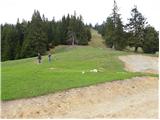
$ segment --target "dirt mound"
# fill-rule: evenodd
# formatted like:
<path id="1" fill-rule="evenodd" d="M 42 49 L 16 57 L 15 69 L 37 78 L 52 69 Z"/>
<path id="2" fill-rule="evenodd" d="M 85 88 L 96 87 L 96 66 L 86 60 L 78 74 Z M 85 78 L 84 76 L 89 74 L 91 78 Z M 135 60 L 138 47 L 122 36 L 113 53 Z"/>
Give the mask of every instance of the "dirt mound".
<path id="1" fill-rule="evenodd" d="M 95 85 L 89 87 L 79 88 L 73 89 L 58 93 L 33 98 L 29 99 L 24 99 L 5 102 L 2 102 L 2 118 L 158 118 L 158 78 L 148 77 L 136 77 L 131 79 L 111 82 L 108 82 L 103 84 Z"/>
<path id="2" fill-rule="evenodd" d="M 154 57 L 139 55 L 129 55 L 127 56 L 120 56 L 119 59 L 123 61 L 124 63 L 125 61 L 125 69 L 129 71 L 136 72 L 140 72 L 153 73 L 158 74 L 158 57 Z"/>

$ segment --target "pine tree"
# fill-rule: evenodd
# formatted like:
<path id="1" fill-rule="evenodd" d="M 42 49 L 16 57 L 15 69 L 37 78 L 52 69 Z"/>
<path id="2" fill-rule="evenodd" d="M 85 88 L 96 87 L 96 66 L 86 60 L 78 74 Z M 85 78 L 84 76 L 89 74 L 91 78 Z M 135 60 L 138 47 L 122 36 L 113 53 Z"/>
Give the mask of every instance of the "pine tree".
<path id="1" fill-rule="evenodd" d="M 106 29 L 105 36 L 106 45 L 111 48 L 113 47 L 113 42 L 115 38 L 114 39 L 115 35 L 114 30 L 114 25 L 113 21 L 111 17 L 108 17 L 106 23 L 107 21 L 106 25 Z"/>
<path id="2" fill-rule="evenodd" d="M 41 17 L 39 11 L 37 11 L 35 10 L 32 17 L 32 20 L 29 26 L 28 30 L 28 34 L 25 39 L 22 47 L 21 56 L 24 57 L 31 57 L 36 56 L 38 52 L 42 54 L 44 54 L 47 48 L 47 37 L 45 32 L 43 28 L 43 25 Z"/>
<path id="3" fill-rule="evenodd" d="M 135 52 L 137 52 L 138 47 L 142 47 L 144 39 L 144 29 L 146 22 L 146 18 L 144 18 L 140 12 L 138 10 L 136 6 L 131 10 L 131 18 L 129 20 L 129 24 L 128 22 L 127 27 L 130 29 L 128 29 L 132 34 L 132 41 L 131 41 L 133 45 L 135 48 Z"/>
<path id="4" fill-rule="evenodd" d="M 107 18 L 106 24 L 104 28 L 106 29 L 104 33 L 106 34 L 104 34 L 106 42 L 106 43 L 108 47 L 114 48 L 118 50 L 123 50 L 126 46 L 126 41 L 124 40 L 124 36 L 123 25 L 121 20 L 120 15 L 118 12 L 118 7 L 116 1 L 114 0 L 113 11 L 110 17 Z"/>
<path id="5" fill-rule="evenodd" d="M 19 59 L 20 58 L 21 50 L 23 43 L 25 32 L 25 27 L 27 27 L 23 24 L 25 24 L 24 21 L 21 23 L 19 22 L 19 18 L 17 21 L 16 28 L 18 36 L 18 41 L 16 47 L 16 54 L 15 59 Z"/>
<path id="6" fill-rule="evenodd" d="M 4 24 L 6 25 L 3 26 L 2 33 L 2 46 L 3 46 L 1 50 L 2 50 L 2 60 L 14 60 L 16 55 L 16 46 L 18 42 L 18 35 L 16 29 L 17 28 L 13 25 Z"/>
<path id="7" fill-rule="evenodd" d="M 114 41 L 115 49 L 119 50 L 123 50 L 126 46 L 126 40 L 124 39 L 124 35 L 123 26 L 122 22 L 120 18 L 117 19 L 117 24 L 115 30 L 115 40 Z"/>
<path id="8" fill-rule="evenodd" d="M 159 51 L 159 33 L 154 29 L 155 28 L 151 26 L 147 26 L 144 31 L 144 39 L 142 48 L 145 53 L 156 53 L 154 52 Z"/>
<path id="9" fill-rule="evenodd" d="M 92 36 L 91 35 L 90 28 L 92 27 L 86 27 L 87 40 L 90 41 Z M 89 26 L 91 26 L 90 24 Z"/>
<path id="10" fill-rule="evenodd" d="M 111 11 L 113 11 L 111 15 L 114 25 L 115 29 L 117 26 L 120 15 L 119 13 L 118 15 L 118 9 L 119 11 L 117 4 L 115 0 L 114 1 L 113 10 Z"/>

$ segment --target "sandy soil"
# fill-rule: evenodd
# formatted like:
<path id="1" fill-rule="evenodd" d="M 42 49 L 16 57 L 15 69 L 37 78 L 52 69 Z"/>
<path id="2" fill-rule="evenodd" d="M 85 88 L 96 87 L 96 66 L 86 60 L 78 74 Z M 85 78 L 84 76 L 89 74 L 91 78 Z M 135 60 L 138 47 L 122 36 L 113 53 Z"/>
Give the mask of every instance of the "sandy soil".
<path id="1" fill-rule="evenodd" d="M 6 102 L 2 102 L 2 118 L 158 118 L 158 78 L 150 77 L 136 77 L 131 79 L 111 82 L 107 82 L 103 84 L 100 84 L 82 88 L 78 88 L 65 91 L 53 94 L 27 99 L 15 100 Z"/>
<path id="2" fill-rule="evenodd" d="M 138 77 L 128 80 L 116 81 L 97 85 L 88 87 L 73 89 L 62 92 L 29 99 L 24 99 L 5 102 L 2 102 L 2 118 L 157 118 L 158 116 L 158 78 L 146 77 Z"/>
<path id="3" fill-rule="evenodd" d="M 154 73 L 158 74 L 158 57 L 154 57 L 139 55 L 129 55 L 127 56 L 120 56 L 119 59 L 123 61 L 124 63 L 125 61 L 125 69 L 129 71 L 136 72 L 141 72 Z"/>

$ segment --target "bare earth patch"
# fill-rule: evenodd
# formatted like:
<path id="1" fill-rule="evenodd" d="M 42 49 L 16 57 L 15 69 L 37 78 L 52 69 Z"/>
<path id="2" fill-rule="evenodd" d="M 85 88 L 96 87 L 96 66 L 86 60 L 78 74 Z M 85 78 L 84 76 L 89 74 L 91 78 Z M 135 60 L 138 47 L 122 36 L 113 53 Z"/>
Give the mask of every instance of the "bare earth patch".
<path id="1" fill-rule="evenodd" d="M 46 95 L 33 98 L 16 100 L 9 101 L 5 101 L 1 102 L 2 108 L 2 118 L 158 118 L 158 78 L 154 77 L 136 77 L 131 79 L 118 81 L 108 82 L 101 84 L 91 86 L 87 87 L 72 89 L 57 93 L 53 94 Z M 157 74 L 157 69 L 158 63 L 156 62 L 158 58 L 151 58 L 143 56 L 138 57 L 136 56 L 125 56 L 119 58 L 126 62 L 130 66 L 129 69 L 130 70 L 134 69 L 134 71 L 141 71 L 146 72 L 147 69 L 155 70 Z M 141 64 L 137 63 L 140 62 Z"/>
<path id="2" fill-rule="evenodd" d="M 158 78 L 148 77 L 136 77 L 131 79 L 119 81 L 109 82 L 102 84 L 92 86 L 88 87 L 80 88 L 73 89 L 58 93 L 43 96 L 27 99 L 15 100 L 6 102 L 2 102 L 2 118 L 158 118 Z"/>
<path id="3" fill-rule="evenodd" d="M 120 56 L 119 59 L 123 61 L 124 63 L 125 61 L 125 69 L 129 71 L 136 72 L 143 72 L 150 73 L 154 73 L 158 74 L 158 57 L 154 57 L 139 55 L 130 55 L 126 56 Z"/>

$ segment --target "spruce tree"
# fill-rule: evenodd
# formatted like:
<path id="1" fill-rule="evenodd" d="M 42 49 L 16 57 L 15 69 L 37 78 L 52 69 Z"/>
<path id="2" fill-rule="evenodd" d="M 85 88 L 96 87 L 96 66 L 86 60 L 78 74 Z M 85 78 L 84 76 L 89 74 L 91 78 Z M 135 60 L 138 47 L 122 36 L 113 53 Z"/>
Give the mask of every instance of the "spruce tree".
<path id="1" fill-rule="evenodd" d="M 106 24 L 104 28 L 106 29 L 105 32 L 105 36 L 104 34 L 106 42 L 106 43 L 108 47 L 117 49 L 118 50 L 123 50 L 126 46 L 126 41 L 124 40 L 124 36 L 123 25 L 121 20 L 120 15 L 118 12 L 118 7 L 116 1 L 114 0 L 113 11 L 110 17 L 107 18 Z"/>
<path id="2" fill-rule="evenodd" d="M 24 20 L 21 24 L 19 21 L 19 18 L 17 21 L 16 28 L 18 36 L 18 41 L 16 47 L 16 54 L 15 59 L 19 59 L 20 58 L 21 50 L 23 43 L 25 32 Z"/>
<path id="3" fill-rule="evenodd" d="M 2 50 L 2 60 L 14 60 L 16 55 L 16 46 L 18 42 L 18 33 L 17 35 L 16 27 L 13 25 L 6 24 L 3 26 L 2 33 L 2 43 L 1 41 L 3 48 L 2 46 L 1 52 Z"/>
<path id="4" fill-rule="evenodd" d="M 131 11 L 131 18 L 129 19 L 129 23 L 127 24 L 128 30 L 132 33 L 131 40 L 133 41 L 131 41 L 133 45 L 135 48 L 135 52 L 137 52 L 138 47 L 142 47 L 144 39 L 144 29 L 146 22 L 146 18 L 143 17 L 143 16 L 138 10 L 136 6 L 134 6 L 134 7 Z"/>
<path id="5" fill-rule="evenodd" d="M 144 31 L 144 39 L 142 48 L 145 53 L 156 53 L 154 52 L 159 51 L 159 35 L 158 31 L 155 30 L 154 27 L 150 26 L 147 26 Z"/>
<path id="6" fill-rule="evenodd" d="M 114 47 L 113 46 L 113 42 L 115 38 L 114 39 L 115 35 L 114 30 L 115 29 L 113 21 L 111 17 L 108 17 L 106 23 L 107 21 L 106 26 L 105 39 L 106 45 L 110 48 Z"/>
<path id="7" fill-rule="evenodd" d="M 36 56 L 38 52 L 42 54 L 44 54 L 47 48 L 47 37 L 45 32 L 43 28 L 43 25 L 41 17 L 39 11 L 37 11 L 35 10 L 32 17 L 32 20 L 29 26 L 28 30 L 28 34 L 25 38 L 22 48 L 21 55 L 23 57 L 29 57 Z"/>
<path id="8" fill-rule="evenodd" d="M 111 16 L 114 24 L 115 29 L 117 27 L 119 16 L 120 18 L 120 14 L 118 14 L 118 9 L 119 11 L 117 4 L 115 0 L 114 1 L 114 3 L 112 12 Z"/>

